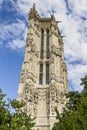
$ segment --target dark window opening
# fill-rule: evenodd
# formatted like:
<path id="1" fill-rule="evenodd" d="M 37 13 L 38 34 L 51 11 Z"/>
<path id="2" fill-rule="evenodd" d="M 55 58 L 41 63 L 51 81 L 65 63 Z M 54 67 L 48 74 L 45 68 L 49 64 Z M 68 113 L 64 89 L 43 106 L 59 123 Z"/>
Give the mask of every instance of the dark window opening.
<path id="1" fill-rule="evenodd" d="M 46 64 L 46 84 L 49 84 L 49 64 Z"/>
<path id="2" fill-rule="evenodd" d="M 39 79 L 39 84 L 43 84 L 43 64 L 40 64 L 40 68 Z"/>
<path id="3" fill-rule="evenodd" d="M 44 55 L 44 30 L 42 28 L 41 33 L 41 47 L 40 58 L 43 59 Z"/>
<path id="4" fill-rule="evenodd" d="M 49 43 L 50 45 L 49 40 L 49 30 L 47 30 L 47 36 L 46 34 L 47 38 L 46 51 L 46 58 L 49 59 L 50 57 L 50 52 Z"/>

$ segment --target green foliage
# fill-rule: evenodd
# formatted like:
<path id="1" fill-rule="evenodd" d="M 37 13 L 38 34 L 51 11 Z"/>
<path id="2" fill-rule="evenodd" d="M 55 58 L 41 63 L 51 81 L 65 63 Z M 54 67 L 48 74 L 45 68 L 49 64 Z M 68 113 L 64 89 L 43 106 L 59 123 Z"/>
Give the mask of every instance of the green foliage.
<path id="1" fill-rule="evenodd" d="M 24 102 L 20 102 L 16 100 L 8 100 L 8 104 L 4 99 L 4 98 L 6 95 L 2 93 L 2 91 L 0 88 L 0 130 L 31 130 L 35 123 L 33 123 L 34 119 L 31 119 L 31 116 L 26 114 L 22 109 L 25 105 L 25 104 Z M 14 111 L 12 114 L 13 109 Z"/>
<path id="2" fill-rule="evenodd" d="M 81 84 L 79 85 L 81 85 L 85 86 L 83 87 L 87 89 L 87 76 L 86 74 L 84 78 L 81 78 Z"/>
<path id="3" fill-rule="evenodd" d="M 80 80 L 82 81 L 81 84 L 81 85 L 85 86 L 84 87 L 83 91 L 81 93 L 77 92 L 69 92 L 66 96 L 69 100 L 67 104 L 66 103 L 66 108 L 64 108 L 64 110 L 62 114 L 60 115 L 58 111 L 56 110 L 58 122 L 55 123 L 53 129 L 51 130 L 87 130 L 87 76 L 86 76 Z"/>

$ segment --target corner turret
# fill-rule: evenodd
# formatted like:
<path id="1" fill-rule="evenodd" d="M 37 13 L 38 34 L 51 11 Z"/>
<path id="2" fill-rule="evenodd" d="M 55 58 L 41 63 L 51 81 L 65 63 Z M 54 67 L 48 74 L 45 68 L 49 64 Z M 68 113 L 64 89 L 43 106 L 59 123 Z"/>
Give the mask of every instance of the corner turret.
<path id="1" fill-rule="evenodd" d="M 30 9 L 29 16 L 29 20 L 32 19 L 39 18 L 40 17 L 36 10 L 35 5 L 35 3 L 34 3 L 32 8 Z"/>

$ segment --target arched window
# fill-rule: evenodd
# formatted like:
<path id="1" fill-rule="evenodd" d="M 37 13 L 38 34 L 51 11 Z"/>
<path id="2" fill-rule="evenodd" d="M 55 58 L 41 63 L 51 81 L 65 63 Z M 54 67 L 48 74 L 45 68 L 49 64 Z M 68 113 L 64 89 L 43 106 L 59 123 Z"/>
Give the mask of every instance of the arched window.
<path id="1" fill-rule="evenodd" d="M 41 62 L 40 66 L 39 77 L 39 84 L 43 84 L 43 64 Z"/>
<path id="2" fill-rule="evenodd" d="M 49 64 L 47 62 L 46 67 L 46 84 L 49 84 Z"/>
<path id="3" fill-rule="evenodd" d="M 43 59 L 44 55 L 44 30 L 42 28 L 41 33 L 41 49 L 40 54 L 40 58 Z"/>
<path id="4" fill-rule="evenodd" d="M 49 30 L 47 30 L 46 37 L 47 40 L 46 45 L 46 58 L 49 59 L 50 57 L 50 52 L 49 43 L 50 45 L 49 40 Z"/>

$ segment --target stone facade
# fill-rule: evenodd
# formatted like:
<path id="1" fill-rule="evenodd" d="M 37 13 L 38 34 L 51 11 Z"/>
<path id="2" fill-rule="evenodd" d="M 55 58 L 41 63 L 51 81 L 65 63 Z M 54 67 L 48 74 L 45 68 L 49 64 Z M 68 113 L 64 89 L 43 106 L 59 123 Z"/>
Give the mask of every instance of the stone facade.
<path id="1" fill-rule="evenodd" d="M 53 125 L 56 120 L 55 106 L 59 111 L 61 113 L 66 101 L 64 94 L 68 92 L 67 75 L 67 70 L 66 65 L 64 62 L 64 52 L 62 38 L 60 35 L 58 27 L 58 23 L 53 15 L 52 14 L 50 18 L 41 18 L 38 14 L 35 8 L 35 4 L 34 6 L 30 9 L 29 18 L 29 23 L 27 37 L 26 42 L 25 55 L 21 73 L 18 91 L 18 100 L 24 100 L 27 104 L 24 109 L 27 113 L 27 114 L 31 114 L 32 117 L 36 117 L 35 121 L 36 123 L 35 128 L 34 126 L 33 130 L 52 130 Z M 40 65 L 42 65 L 43 69 L 40 73 Z M 47 71 L 47 67 L 48 65 L 48 69 Z"/>

